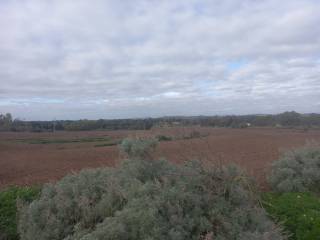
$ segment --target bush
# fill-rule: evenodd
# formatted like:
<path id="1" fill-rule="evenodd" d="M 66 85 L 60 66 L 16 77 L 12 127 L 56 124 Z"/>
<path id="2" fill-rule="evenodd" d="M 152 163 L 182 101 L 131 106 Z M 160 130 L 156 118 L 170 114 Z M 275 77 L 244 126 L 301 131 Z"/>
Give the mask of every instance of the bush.
<path id="1" fill-rule="evenodd" d="M 188 134 L 184 136 L 183 135 L 183 139 L 189 139 L 198 138 L 205 137 L 209 135 L 208 133 L 204 134 L 200 134 L 202 133 L 196 130 L 191 131 L 189 134 Z"/>
<path id="2" fill-rule="evenodd" d="M 251 125 L 248 123 L 241 123 L 238 125 L 240 126 L 238 127 L 244 129 L 242 128 L 247 128 Z"/>
<path id="3" fill-rule="evenodd" d="M 307 191 L 320 192 L 320 148 L 316 146 L 307 146 L 302 148 L 285 153 L 279 160 L 273 163 L 272 168 L 271 174 L 268 180 L 270 184 L 274 191 L 283 192 L 305 192 Z"/>
<path id="4" fill-rule="evenodd" d="M 157 135 L 156 138 L 159 142 L 162 141 L 172 141 L 172 137 L 164 135 Z"/>
<path id="5" fill-rule="evenodd" d="M 135 159 L 139 158 L 140 159 L 152 158 L 152 153 L 155 149 L 157 145 L 158 141 L 154 139 L 124 139 L 121 143 L 120 147 L 120 151 L 125 154 L 128 158 Z"/>
<path id="6" fill-rule="evenodd" d="M 268 193 L 264 195 L 264 205 L 268 213 L 278 222 L 282 222 L 286 229 L 287 230 L 293 234 L 290 239 L 295 240 L 320 240 L 320 198 L 310 193 L 286 193 L 280 194 L 272 193 Z"/>
<path id="7" fill-rule="evenodd" d="M 6 189 L 0 192 L 0 240 L 18 240 L 17 227 L 17 215 L 16 217 L 17 209 L 17 202 L 19 199 L 26 202 L 30 202 L 37 197 L 39 192 L 39 188 L 33 187 L 18 187 L 14 186 Z"/>
<path id="8" fill-rule="evenodd" d="M 142 160 L 137 158 L 133 160 L 127 160 L 118 168 L 113 169 L 109 168 L 83 171 L 79 174 L 67 176 L 54 185 L 50 184 L 43 188 L 40 198 L 28 205 L 22 206 L 19 228 L 22 240 L 61 240 L 106 240 L 110 239 L 125 240 L 162 239 L 183 240 L 188 239 L 192 240 L 211 239 L 227 240 L 232 239 L 246 240 L 257 239 L 283 239 L 278 228 L 270 221 L 250 190 L 250 185 L 241 171 L 234 167 L 209 168 L 197 162 L 189 162 L 182 166 L 176 166 L 164 160 Z M 135 151 L 129 151 L 136 156 Z M 133 147 L 137 143 L 131 143 Z"/>

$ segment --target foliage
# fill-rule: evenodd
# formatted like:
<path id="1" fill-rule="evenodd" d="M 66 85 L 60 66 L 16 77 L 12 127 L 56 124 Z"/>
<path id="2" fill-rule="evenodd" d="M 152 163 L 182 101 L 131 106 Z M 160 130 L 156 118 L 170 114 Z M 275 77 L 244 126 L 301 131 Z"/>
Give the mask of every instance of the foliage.
<path id="1" fill-rule="evenodd" d="M 191 131 L 190 133 L 183 136 L 183 139 L 189 139 L 198 138 L 202 137 L 201 133 L 199 131 L 195 130 Z"/>
<path id="2" fill-rule="evenodd" d="M 97 144 L 93 146 L 95 147 L 100 147 L 113 146 L 117 145 L 121 142 L 117 141 L 110 141 L 112 142 L 101 143 L 103 144 Z"/>
<path id="3" fill-rule="evenodd" d="M 241 123 L 236 127 L 241 128 L 248 128 L 250 124 L 248 123 Z"/>
<path id="4" fill-rule="evenodd" d="M 139 139 L 132 139 L 128 138 L 123 140 L 120 146 L 120 151 L 132 159 L 142 159 L 151 158 L 152 153 L 155 149 L 157 145 L 158 141 L 155 139 L 143 139 L 137 138 Z"/>
<path id="5" fill-rule="evenodd" d="M 265 193 L 264 196 L 264 205 L 267 211 L 276 221 L 280 222 L 284 225 L 286 230 L 292 233 L 291 240 L 320 240 L 320 198 L 310 193 L 285 193 L 281 194 L 277 193 Z"/>
<path id="6" fill-rule="evenodd" d="M 269 182 L 271 186 L 275 191 L 282 192 L 302 192 L 309 191 L 320 192 L 320 146 L 310 146 L 312 145 L 301 148 L 287 152 L 277 161 L 273 163 L 272 168 L 271 174 L 269 178 Z"/>
<path id="7" fill-rule="evenodd" d="M 188 239 L 192 240 L 209 239 L 227 240 L 232 239 L 246 240 L 257 239 L 283 239 L 278 228 L 269 220 L 264 211 L 258 204 L 249 186 L 251 186 L 243 173 L 235 167 L 210 168 L 202 165 L 198 162 L 189 162 L 182 166 L 176 166 L 164 160 L 146 160 L 137 158 L 124 161 L 120 168 L 109 168 L 83 171 L 79 174 L 69 175 L 57 183 L 47 185 L 43 188 L 40 198 L 28 205 L 22 206 L 19 228 L 22 240 L 80 240 L 106 240 L 110 239 L 125 240 L 163 239 L 182 240 Z M 126 149 L 129 155 L 137 156 L 133 149 L 139 145 L 146 143 L 139 141 L 135 144 L 128 140 L 122 144 L 131 146 Z"/>
<path id="8" fill-rule="evenodd" d="M 17 209 L 17 200 L 19 199 L 26 202 L 30 202 L 38 196 L 39 192 L 39 188 L 35 187 L 19 187 L 13 186 L 1 191 L 0 192 L 0 240 L 18 240 L 16 217 Z"/>
<path id="9" fill-rule="evenodd" d="M 22 121 L 18 119 L 12 120 L 12 116 L 10 114 L 0 115 L 0 130 L 5 131 L 32 131 L 36 132 L 62 130 L 72 131 L 85 130 L 117 130 L 121 129 L 132 130 L 147 130 L 159 126 L 196 126 L 225 127 L 242 128 L 250 126 L 257 127 L 263 127 L 268 126 L 273 127 L 277 126 L 280 127 L 299 128 L 303 129 L 316 128 L 320 128 L 320 114 L 300 114 L 292 111 L 274 115 L 269 114 L 261 115 L 222 116 L 205 116 L 183 117 L 166 117 L 156 118 L 134 119 L 115 119 L 109 120 L 105 119 L 93 120 L 82 119 L 73 121 L 69 120 L 47 121 Z"/>
<path id="10" fill-rule="evenodd" d="M 159 142 L 162 141 L 171 141 L 174 139 L 172 137 L 164 135 L 157 135 L 156 138 Z"/>
<path id="11" fill-rule="evenodd" d="M 12 115 L 9 113 L 5 113 L 7 114 L 0 114 L 0 130 L 10 130 L 10 127 L 12 123 Z"/>

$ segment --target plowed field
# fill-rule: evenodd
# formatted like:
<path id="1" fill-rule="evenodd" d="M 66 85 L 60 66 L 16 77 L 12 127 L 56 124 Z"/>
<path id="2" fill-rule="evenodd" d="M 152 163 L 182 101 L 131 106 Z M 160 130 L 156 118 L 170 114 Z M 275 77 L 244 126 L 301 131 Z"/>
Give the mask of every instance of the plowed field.
<path id="1" fill-rule="evenodd" d="M 56 180 L 71 172 L 78 171 L 85 168 L 94 168 L 104 166 L 115 166 L 121 159 L 116 143 L 127 136 L 153 136 L 160 135 L 171 136 L 174 140 L 160 142 L 156 154 L 176 163 L 180 163 L 189 159 L 195 159 L 216 164 L 235 163 L 246 169 L 249 174 L 255 177 L 263 187 L 265 183 L 265 175 L 268 171 L 271 163 L 278 158 L 281 151 L 304 145 L 308 141 L 320 141 L 320 131 L 316 130 L 305 131 L 290 129 L 225 129 L 203 128 L 182 128 L 178 127 L 145 131 L 108 131 L 37 133 L 16 133 L 12 132 L 6 133 L 0 132 L 0 188 L 13 184 L 24 185 L 43 183 Z M 186 137 L 196 131 L 200 135 L 190 138 Z"/>

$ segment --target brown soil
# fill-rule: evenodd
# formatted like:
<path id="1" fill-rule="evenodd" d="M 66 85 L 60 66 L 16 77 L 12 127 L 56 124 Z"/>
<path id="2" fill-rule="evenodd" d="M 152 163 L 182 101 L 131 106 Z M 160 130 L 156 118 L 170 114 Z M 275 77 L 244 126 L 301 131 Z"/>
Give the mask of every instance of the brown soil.
<path id="1" fill-rule="evenodd" d="M 202 128 L 171 128 L 146 131 L 108 131 L 37 133 L 6 133 L 0 132 L 0 188 L 13 184 L 22 185 L 39 184 L 59 179 L 68 173 L 86 168 L 94 168 L 104 166 L 114 166 L 120 158 L 117 146 L 95 147 L 99 142 L 62 143 L 42 144 L 31 144 L 27 141 L 41 139 L 74 139 L 103 137 L 108 136 L 114 140 L 121 139 L 128 136 L 152 136 L 160 134 L 181 138 L 178 140 L 161 143 L 155 155 L 162 156 L 176 163 L 181 163 L 186 160 L 195 159 L 216 164 L 235 163 L 246 169 L 249 174 L 255 177 L 261 185 L 265 185 L 265 175 L 268 171 L 272 161 L 277 159 L 281 151 L 304 145 L 308 141 L 314 140 L 320 142 L 320 131 L 314 130 L 307 131 L 288 129 L 224 129 Z M 210 136 L 190 139 L 181 139 L 194 130 Z"/>

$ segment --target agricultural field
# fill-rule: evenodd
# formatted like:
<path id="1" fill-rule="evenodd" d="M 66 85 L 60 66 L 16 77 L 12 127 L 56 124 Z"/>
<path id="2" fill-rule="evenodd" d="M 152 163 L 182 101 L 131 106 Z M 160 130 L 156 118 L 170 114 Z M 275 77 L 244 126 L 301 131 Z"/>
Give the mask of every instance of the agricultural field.
<path id="1" fill-rule="evenodd" d="M 103 166 L 114 166 L 118 164 L 122 157 L 119 152 L 117 145 L 123 139 L 127 137 L 153 137 L 158 138 L 160 142 L 155 154 L 176 163 L 180 163 L 189 159 L 195 159 L 216 164 L 235 163 L 247 170 L 248 174 L 255 177 L 263 188 L 265 184 L 265 176 L 269 169 L 272 161 L 277 159 L 282 151 L 301 146 L 310 141 L 320 141 L 320 130 L 314 130 L 305 131 L 294 129 L 254 128 L 239 129 L 192 127 L 173 127 L 171 128 L 162 128 L 143 131 L 58 131 L 53 133 L 5 132 L 0 132 L 0 188 L 12 185 L 33 185 L 57 180 L 71 172 L 76 172 L 85 168 L 95 168 Z"/>

